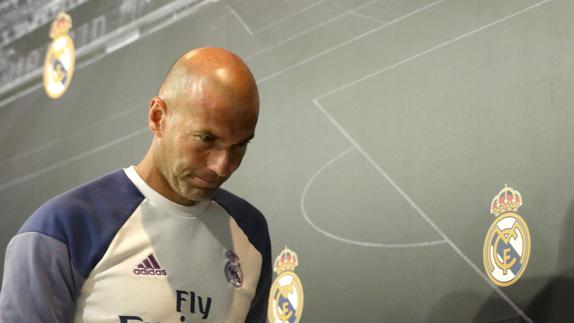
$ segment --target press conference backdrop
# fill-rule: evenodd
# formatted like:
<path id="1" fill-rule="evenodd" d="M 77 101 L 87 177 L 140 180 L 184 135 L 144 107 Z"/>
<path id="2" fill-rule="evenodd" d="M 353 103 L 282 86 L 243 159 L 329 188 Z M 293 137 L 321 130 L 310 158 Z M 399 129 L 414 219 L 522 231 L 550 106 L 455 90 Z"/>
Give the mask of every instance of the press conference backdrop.
<path id="1" fill-rule="evenodd" d="M 81 183 L 140 160 L 152 138 L 146 126 L 147 106 L 172 62 L 187 49 L 204 46 L 226 47 L 244 58 L 255 74 L 261 93 L 261 120 L 242 166 L 225 187 L 251 201 L 266 215 L 272 237 L 274 259 L 286 246 L 298 255 L 299 265 L 293 270 L 301 281 L 303 292 L 290 296 L 300 322 L 567 322 L 573 321 L 574 271 L 574 219 L 574 144 L 574 1 L 565 0 L 326 0 L 22 1 L 0 2 L 0 257 L 22 223 L 42 202 Z M 60 99 L 49 99 L 42 86 L 42 65 L 50 42 L 49 25 L 62 9 L 72 16 L 73 26 L 70 32 L 76 46 L 76 66 L 70 87 Z M 491 201 L 507 186 L 504 195 L 491 211 Z"/>

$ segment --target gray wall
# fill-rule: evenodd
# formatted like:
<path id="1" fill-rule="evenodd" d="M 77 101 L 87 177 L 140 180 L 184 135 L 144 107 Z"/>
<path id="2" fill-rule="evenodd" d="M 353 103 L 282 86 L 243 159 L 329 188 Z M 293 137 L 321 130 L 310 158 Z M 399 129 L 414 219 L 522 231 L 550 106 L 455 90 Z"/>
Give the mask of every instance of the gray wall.
<path id="1" fill-rule="evenodd" d="M 25 219 L 45 200 L 103 173 L 139 162 L 151 138 L 144 121 L 148 104 L 172 61 L 189 48 L 220 45 L 238 53 L 251 66 L 260 87 L 262 109 L 259 127 L 242 167 L 225 186 L 254 203 L 267 216 L 272 236 L 274 258 L 285 245 L 299 254 L 300 264 L 296 270 L 306 291 L 302 322 L 519 322 L 521 317 L 540 322 L 571 322 L 573 262 L 568 256 L 573 250 L 574 172 L 572 167 L 574 124 L 574 1 L 562 0 L 224 0 L 215 2 L 161 1 L 147 7 L 141 2 L 90 1 L 70 10 L 76 28 L 86 25 L 84 33 L 77 32 L 79 66 L 66 96 L 54 102 L 44 94 L 38 72 L 47 42 L 47 24 L 2 47 L 0 114 L 0 253 Z M 531 257 L 524 276 L 511 287 L 494 287 L 483 270 L 483 242 L 494 217 L 489 214 L 490 201 L 507 184 L 520 191 L 525 202 L 518 212 L 528 224 L 532 238 Z M 15 71 L 20 57 L 29 58 Z M 171 8 L 166 16 L 156 9 Z"/>

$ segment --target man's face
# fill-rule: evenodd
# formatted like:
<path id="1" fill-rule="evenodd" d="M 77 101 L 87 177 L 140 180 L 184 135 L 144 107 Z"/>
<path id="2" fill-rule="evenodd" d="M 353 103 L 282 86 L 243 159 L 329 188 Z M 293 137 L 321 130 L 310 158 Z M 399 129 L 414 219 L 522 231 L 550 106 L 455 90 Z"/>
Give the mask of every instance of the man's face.
<path id="1" fill-rule="evenodd" d="M 167 107 L 167 114 L 165 122 L 165 127 L 160 140 L 160 153 L 158 157 L 159 170 L 173 191 L 187 203 L 209 199 L 220 185 L 227 180 L 240 165 L 247 148 L 248 141 L 253 138 L 257 119 L 257 100 L 244 100 L 230 99 L 223 95 L 195 95 L 175 103 L 184 106 L 172 107 Z"/>

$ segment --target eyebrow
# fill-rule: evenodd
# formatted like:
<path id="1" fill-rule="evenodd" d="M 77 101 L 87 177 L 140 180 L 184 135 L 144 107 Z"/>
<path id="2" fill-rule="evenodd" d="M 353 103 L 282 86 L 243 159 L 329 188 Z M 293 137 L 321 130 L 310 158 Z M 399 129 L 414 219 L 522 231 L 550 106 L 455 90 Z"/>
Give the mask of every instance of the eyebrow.
<path id="1" fill-rule="evenodd" d="M 220 140 L 221 138 L 209 131 L 203 131 L 199 130 L 201 131 L 194 131 L 194 133 L 195 135 L 200 134 L 210 136 L 217 140 Z M 248 136 L 248 137 L 241 141 L 233 145 L 241 145 L 247 143 L 252 140 L 255 136 L 255 134 L 252 134 Z"/>
<path id="2" fill-rule="evenodd" d="M 252 134 L 244 140 L 236 144 L 237 145 L 242 145 L 248 143 L 255 137 L 254 134 Z"/>

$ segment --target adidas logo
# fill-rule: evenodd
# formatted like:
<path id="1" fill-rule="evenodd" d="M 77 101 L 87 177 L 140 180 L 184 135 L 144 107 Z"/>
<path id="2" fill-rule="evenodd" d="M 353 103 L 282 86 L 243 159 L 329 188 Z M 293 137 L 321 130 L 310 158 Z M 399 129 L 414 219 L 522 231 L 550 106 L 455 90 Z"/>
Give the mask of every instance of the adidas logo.
<path id="1" fill-rule="evenodd" d="M 166 276 L 167 274 L 165 269 L 162 269 L 158 262 L 154 256 L 152 252 L 139 264 L 137 266 L 133 271 L 134 274 L 140 276 Z"/>

